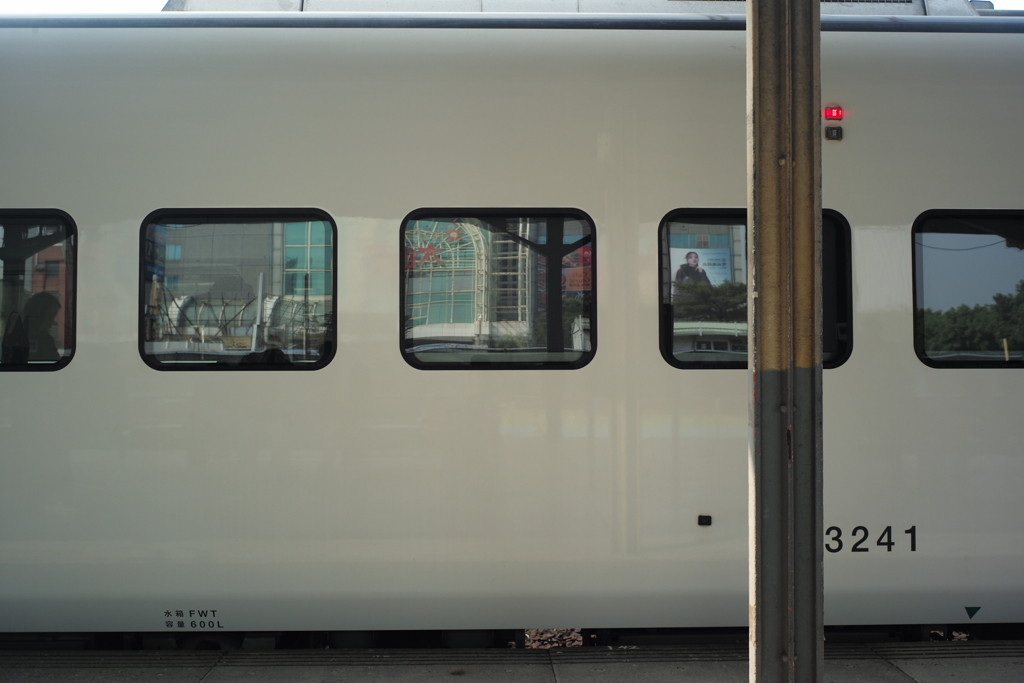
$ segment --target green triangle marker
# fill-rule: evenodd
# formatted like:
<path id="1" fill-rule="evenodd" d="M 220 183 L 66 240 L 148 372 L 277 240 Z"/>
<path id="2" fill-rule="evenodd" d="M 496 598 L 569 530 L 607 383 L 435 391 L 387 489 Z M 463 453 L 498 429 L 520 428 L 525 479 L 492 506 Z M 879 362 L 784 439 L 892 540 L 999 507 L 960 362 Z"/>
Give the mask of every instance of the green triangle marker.
<path id="1" fill-rule="evenodd" d="M 973 607 L 965 607 L 965 610 L 969 618 L 971 620 L 982 607 L 975 606 Z"/>

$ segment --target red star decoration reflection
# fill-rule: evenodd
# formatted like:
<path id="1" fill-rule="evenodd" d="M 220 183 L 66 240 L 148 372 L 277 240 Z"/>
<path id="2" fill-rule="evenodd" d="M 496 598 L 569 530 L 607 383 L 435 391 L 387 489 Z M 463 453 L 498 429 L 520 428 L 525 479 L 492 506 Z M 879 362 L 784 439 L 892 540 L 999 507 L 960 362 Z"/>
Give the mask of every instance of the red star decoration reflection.
<path id="1" fill-rule="evenodd" d="M 454 228 L 444 233 L 449 241 L 460 241 L 462 234 L 460 230 L 456 228 Z"/>
<path id="2" fill-rule="evenodd" d="M 431 244 L 427 244 L 426 246 L 417 248 L 416 251 L 422 256 L 416 264 L 419 267 L 425 263 L 436 263 L 436 265 L 443 265 L 441 260 L 440 251 L 438 248 Z"/>

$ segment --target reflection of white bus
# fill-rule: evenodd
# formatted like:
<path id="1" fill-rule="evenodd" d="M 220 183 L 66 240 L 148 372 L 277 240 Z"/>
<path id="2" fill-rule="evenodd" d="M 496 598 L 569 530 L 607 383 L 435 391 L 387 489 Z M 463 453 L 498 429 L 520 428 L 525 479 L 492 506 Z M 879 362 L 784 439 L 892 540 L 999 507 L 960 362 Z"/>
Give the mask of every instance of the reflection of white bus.
<path id="1" fill-rule="evenodd" d="M 729 359 L 745 362 L 747 350 L 747 324 L 738 322 L 717 322 L 698 321 L 694 322 L 674 322 L 674 328 L 672 353 L 677 359 L 686 360 L 693 354 L 711 353 L 720 356 L 729 355 Z"/>
<path id="2" fill-rule="evenodd" d="M 73 265 L 72 289 L 61 295 L 61 360 L 0 364 L 0 631 L 160 633 L 175 637 L 193 631 L 190 610 L 217 610 L 217 631 L 503 630 L 568 625 L 588 628 L 739 627 L 747 623 L 747 374 L 744 323 L 679 322 L 669 317 L 674 273 L 659 260 L 667 215 L 730 211 L 728 226 L 741 225 L 746 200 L 744 35 L 740 17 L 608 15 L 372 16 L 317 13 L 166 15 L 145 19 L 0 18 L 0 226 L 29 240 L 58 208 L 71 219 L 63 252 Z M 999 346 L 957 349 L 956 293 L 987 287 L 990 270 L 1013 279 L 1024 201 L 1020 192 L 1024 19 L 977 17 L 824 18 L 822 35 L 822 105 L 842 107 L 842 141 L 822 141 L 823 204 L 850 225 L 828 258 L 839 315 L 828 323 L 831 339 L 857 345 L 824 374 L 826 622 L 831 625 L 1024 623 L 1024 545 L 1020 542 L 1024 375 L 1013 329 L 985 332 Z M 430 211 L 456 223 L 485 217 L 518 260 L 472 252 L 456 273 L 435 249 L 479 237 L 452 229 L 403 241 L 403 216 Z M 12 271 L 37 274 L 39 292 L 56 290 L 43 264 L 3 246 L 5 311 L 20 314 L 33 292 L 15 287 Z M 185 292 L 171 261 L 233 263 L 245 287 L 218 291 L 207 279 Z M 560 306 L 563 326 L 539 327 L 540 300 L 560 286 L 562 271 L 521 265 L 559 258 L 588 270 L 565 278 L 565 296 L 544 298 L 544 313 Z M 971 266 L 968 285 L 947 287 L 938 299 L 931 284 L 961 275 L 943 264 L 998 255 L 999 267 Z M 1013 291 L 1003 288 L 978 293 L 967 307 L 997 317 L 994 294 L 1013 312 Z M 745 248 L 730 251 L 729 266 L 740 283 Z M 694 248 L 714 249 L 712 234 L 692 230 Z M 218 251 L 203 240 L 225 237 L 246 245 Z M 424 276 L 410 285 L 407 249 Z M 252 225 L 272 225 L 251 245 Z"/>

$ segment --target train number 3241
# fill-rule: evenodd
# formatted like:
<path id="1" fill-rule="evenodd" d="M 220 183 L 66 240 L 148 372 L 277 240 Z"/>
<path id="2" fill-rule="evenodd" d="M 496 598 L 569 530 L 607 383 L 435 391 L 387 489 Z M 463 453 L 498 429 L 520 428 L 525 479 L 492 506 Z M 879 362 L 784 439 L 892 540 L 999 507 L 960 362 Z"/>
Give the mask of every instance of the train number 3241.
<path id="1" fill-rule="evenodd" d="M 850 548 L 850 552 L 869 552 L 870 546 L 866 545 L 870 536 L 869 530 L 863 526 L 857 526 L 852 531 L 852 538 L 853 544 Z M 826 530 L 829 540 L 825 545 L 825 549 L 831 553 L 838 553 L 844 549 L 843 530 L 835 525 Z M 887 526 L 875 542 L 876 546 L 884 547 L 887 552 L 891 552 L 896 543 L 893 539 L 891 526 Z M 910 552 L 916 551 L 916 525 L 905 530 L 904 534 L 909 535 Z"/>

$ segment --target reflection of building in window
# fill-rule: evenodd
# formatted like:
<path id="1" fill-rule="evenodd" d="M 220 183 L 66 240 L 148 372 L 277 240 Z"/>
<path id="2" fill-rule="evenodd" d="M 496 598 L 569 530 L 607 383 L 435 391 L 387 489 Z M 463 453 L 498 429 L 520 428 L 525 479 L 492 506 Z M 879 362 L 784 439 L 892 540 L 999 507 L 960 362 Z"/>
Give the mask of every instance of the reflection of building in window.
<path id="1" fill-rule="evenodd" d="M 146 293 L 145 331 L 146 351 L 159 362 L 195 362 L 252 363 L 259 352 L 259 363 L 317 362 L 333 335 L 333 228 L 325 221 L 302 222 L 153 224 L 146 227 L 146 240 L 154 245 L 145 249 Z M 265 353 L 269 349 L 283 352 L 275 356 Z"/>
<path id="2" fill-rule="evenodd" d="M 532 322 L 537 315 L 538 263 L 544 259 L 510 234 L 485 229 L 476 219 L 463 219 L 456 222 L 434 221 L 416 221 L 406 231 L 406 302 L 408 321 L 413 337 L 471 344 L 484 348 L 503 343 L 526 346 L 529 342 Z M 517 221 L 515 235 L 529 240 L 538 229 L 527 220 Z"/>
<path id="3" fill-rule="evenodd" d="M 576 353 L 573 358 L 538 357 L 538 362 L 572 362 L 591 349 L 592 246 L 589 222 L 561 217 L 480 216 L 410 220 L 404 227 L 405 338 L 407 350 L 414 353 L 443 353 L 448 355 L 436 362 L 456 361 L 455 353 L 470 353 L 472 362 L 493 362 L 497 352 Z M 549 254 L 562 262 L 562 268 L 548 276 L 545 264 Z M 547 326 L 547 319 L 553 309 L 564 321 L 552 331 Z M 546 295 L 550 284 L 559 295 L 550 302 Z M 556 244 L 548 244 L 549 235 L 555 235 Z"/>
<path id="4" fill-rule="evenodd" d="M 479 324 L 489 320 L 486 281 L 490 270 L 487 255 L 491 235 L 472 220 L 454 222 L 436 221 L 415 221 L 405 230 L 406 324 L 414 337 L 464 343 L 473 343 L 488 332 Z"/>
<path id="5" fill-rule="evenodd" d="M 322 222 L 284 224 L 284 295 L 310 295 L 320 297 L 331 293 L 331 265 L 332 261 L 330 233 L 329 226 Z"/>
<path id="6" fill-rule="evenodd" d="M 528 248 L 510 237 L 499 233 L 494 236 L 491 261 L 491 279 L 494 303 L 493 321 L 498 322 L 529 322 L 532 309 L 532 298 L 531 273 L 535 279 L 536 260 L 531 260 Z M 529 240 L 529 224 L 522 226 L 520 233 Z M 513 334 L 521 331 L 517 329 L 506 330 Z"/>

